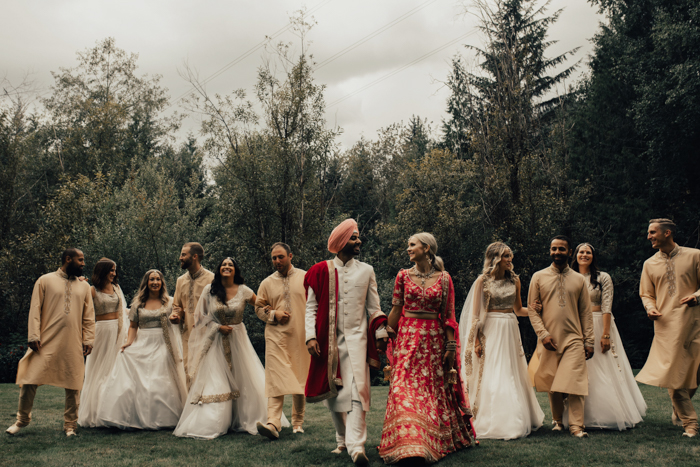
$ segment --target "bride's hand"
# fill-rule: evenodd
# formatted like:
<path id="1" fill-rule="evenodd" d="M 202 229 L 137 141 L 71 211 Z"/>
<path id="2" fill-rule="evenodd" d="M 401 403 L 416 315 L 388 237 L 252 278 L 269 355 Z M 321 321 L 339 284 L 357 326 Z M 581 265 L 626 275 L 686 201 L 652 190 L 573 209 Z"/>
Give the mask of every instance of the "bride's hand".
<path id="1" fill-rule="evenodd" d="M 121 345 L 121 350 L 119 351 L 124 352 L 124 350 L 128 347 L 132 345 L 133 344 L 126 342 L 128 343 L 125 343 L 122 347 Z"/>
<path id="2" fill-rule="evenodd" d="M 483 349 L 480 343 L 477 343 L 475 346 L 475 353 L 479 359 L 480 358 L 481 358 L 483 354 Z"/>
<path id="3" fill-rule="evenodd" d="M 227 325 L 223 325 L 219 327 L 219 332 L 226 336 L 228 336 L 232 331 L 232 327 Z"/>

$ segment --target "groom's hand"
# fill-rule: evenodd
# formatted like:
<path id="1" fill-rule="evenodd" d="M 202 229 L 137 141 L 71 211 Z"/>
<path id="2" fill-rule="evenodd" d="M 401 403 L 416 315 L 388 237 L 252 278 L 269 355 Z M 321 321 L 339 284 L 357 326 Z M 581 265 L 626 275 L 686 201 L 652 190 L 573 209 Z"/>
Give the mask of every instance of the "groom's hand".
<path id="1" fill-rule="evenodd" d="M 312 356 L 316 357 L 320 357 L 320 347 L 317 340 L 315 339 L 310 339 L 307 343 L 307 349 Z"/>

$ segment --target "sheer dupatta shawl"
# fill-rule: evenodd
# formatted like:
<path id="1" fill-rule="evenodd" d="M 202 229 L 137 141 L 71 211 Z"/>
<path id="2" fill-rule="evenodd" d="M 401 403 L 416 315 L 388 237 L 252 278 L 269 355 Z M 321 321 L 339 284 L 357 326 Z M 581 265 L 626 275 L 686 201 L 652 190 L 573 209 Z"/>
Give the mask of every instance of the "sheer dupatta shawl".
<path id="1" fill-rule="evenodd" d="M 483 371 L 483 363 L 486 350 L 485 340 L 482 330 L 487 317 L 488 300 L 484 293 L 484 276 L 480 275 L 473 284 L 464 305 L 460 319 L 459 330 L 460 340 L 463 344 L 461 355 L 462 371 L 461 375 L 464 385 L 464 389 L 473 405 L 477 406 Z M 475 350 L 475 344 L 477 340 L 477 335 L 482 347 L 482 358 L 477 357 Z"/>

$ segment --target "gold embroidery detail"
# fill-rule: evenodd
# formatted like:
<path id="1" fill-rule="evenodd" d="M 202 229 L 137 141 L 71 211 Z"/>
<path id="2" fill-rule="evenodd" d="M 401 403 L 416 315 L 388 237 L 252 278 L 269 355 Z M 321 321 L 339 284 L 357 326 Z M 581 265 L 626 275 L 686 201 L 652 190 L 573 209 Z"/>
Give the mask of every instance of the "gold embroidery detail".
<path id="1" fill-rule="evenodd" d="M 238 391 L 226 393 L 213 395 L 203 395 L 196 399 L 190 403 L 194 405 L 200 404 L 215 403 L 225 402 L 231 400 L 237 400 L 240 396 L 240 392 Z"/>
<path id="2" fill-rule="evenodd" d="M 336 316 L 337 312 L 336 291 L 336 273 L 334 260 L 327 261 L 329 272 L 329 321 L 328 354 L 328 372 L 329 390 L 332 396 L 337 395 L 338 391 L 337 386 L 342 386 L 342 381 L 338 382 L 338 378 L 336 378 L 339 361 L 338 350 L 336 339 Z"/>
<path id="3" fill-rule="evenodd" d="M 173 361 L 173 365 L 167 365 L 170 369 L 171 375 L 174 381 L 178 382 L 178 378 L 176 373 L 175 366 L 180 362 L 176 359 L 169 332 L 168 327 L 169 323 L 165 308 L 165 305 L 163 305 L 160 310 L 161 311 L 160 318 L 160 322 L 166 347 Z"/>

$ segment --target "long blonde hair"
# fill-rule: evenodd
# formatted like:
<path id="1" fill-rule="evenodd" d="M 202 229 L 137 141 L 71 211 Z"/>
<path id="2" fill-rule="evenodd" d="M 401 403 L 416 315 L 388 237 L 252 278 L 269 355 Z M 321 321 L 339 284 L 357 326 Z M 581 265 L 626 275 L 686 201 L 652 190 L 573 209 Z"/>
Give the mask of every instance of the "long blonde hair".
<path id="1" fill-rule="evenodd" d="M 415 238 L 425 247 L 429 246 L 428 255 L 430 261 L 432 265 L 436 271 L 444 271 L 444 263 L 441 257 L 437 256 L 438 246 L 435 238 L 432 234 L 425 232 L 420 232 L 411 236 Z"/>
<path id="2" fill-rule="evenodd" d="M 487 278 L 493 278 L 495 272 L 498 268 L 503 256 L 506 251 L 510 251 L 512 256 L 512 251 L 509 246 L 502 242 L 494 242 L 486 248 L 482 273 Z M 505 270 L 505 278 L 509 279 L 511 282 L 515 282 L 516 278 L 518 277 L 514 272 L 511 264 L 511 268 Z"/>
<path id="3" fill-rule="evenodd" d="M 141 281 L 139 289 L 132 302 L 131 307 L 135 307 L 138 309 L 145 304 L 149 296 L 148 283 L 151 274 L 155 272 L 160 276 L 162 286 L 159 292 L 159 297 L 162 304 L 164 305 L 168 302 L 169 298 L 165 281 L 164 276 L 158 269 L 151 269 L 146 272 Z"/>

